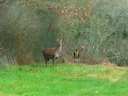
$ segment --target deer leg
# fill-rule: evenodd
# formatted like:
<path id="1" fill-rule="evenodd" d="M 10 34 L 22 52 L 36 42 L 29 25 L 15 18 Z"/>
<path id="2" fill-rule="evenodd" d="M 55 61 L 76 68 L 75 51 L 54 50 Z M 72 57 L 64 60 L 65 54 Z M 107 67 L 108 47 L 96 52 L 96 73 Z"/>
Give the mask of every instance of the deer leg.
<path id="1" fill-rule="evenodd" d="M 80 58 L 78 58 L 77 63 L 79 63 Z"/>
<path id="2" fill-rule="evenodd" d="M 52 59 L 53 63 L 53 67 L 54 65 L 54 59 Z"/>
<path id="3" fill-rule="evenodd" d="M 47 60 L 45 58 L 45 62 L 47 68 Z"/>
<path id="4" fill-rule="evenodd" d="M 57 64 L 56 62 L 56 67 L 57 65 Z M 55 60 L 57 61 L 57 59 Z"/>
<path id="5" fill-rule="evenodd" d="M 48 59 L 45 59 L 45 62 L 47 68 L 47 65 Z"/>
<path id="6" fill-rule="evenodd" d="M 58 57 L 56 57 L 55 60 L 57 61 Z M 57 67 L 57 62 L 56 64 Z"/>

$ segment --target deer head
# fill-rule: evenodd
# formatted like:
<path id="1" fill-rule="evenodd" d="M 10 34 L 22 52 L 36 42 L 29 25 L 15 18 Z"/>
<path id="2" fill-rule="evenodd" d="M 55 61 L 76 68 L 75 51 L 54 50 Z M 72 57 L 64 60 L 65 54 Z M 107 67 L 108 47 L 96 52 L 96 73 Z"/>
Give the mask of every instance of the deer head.
<path id="1" fill-rule="evenodd" d="M 86 46 L 81 45 L 81 50 L 83 51 L 85 47 Z"/>

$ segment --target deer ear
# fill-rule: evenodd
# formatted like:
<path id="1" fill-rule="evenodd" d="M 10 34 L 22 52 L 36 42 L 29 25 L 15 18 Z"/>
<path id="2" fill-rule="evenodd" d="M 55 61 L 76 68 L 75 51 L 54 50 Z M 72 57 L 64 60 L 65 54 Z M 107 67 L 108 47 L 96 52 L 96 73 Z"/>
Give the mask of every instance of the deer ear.
<path id="1" fill-rule="evenodd" d="M 62 39 L 57 39 L 58 42 L 62 42 Z"/>
<path id="2" fill-rule="evenodd" d="M 85 46 L 81 45 L 81 48 L 85 48 Z"/>

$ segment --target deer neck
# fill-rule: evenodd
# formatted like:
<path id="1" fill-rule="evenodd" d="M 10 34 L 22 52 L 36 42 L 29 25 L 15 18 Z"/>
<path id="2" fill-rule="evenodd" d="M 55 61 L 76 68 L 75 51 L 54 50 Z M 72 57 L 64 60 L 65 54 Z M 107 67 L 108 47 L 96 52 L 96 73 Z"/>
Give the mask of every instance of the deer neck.
<path id="1" fill-rule="evenodd" d="M 56 53 L 60 53 L 60 52 L 62 49 L 62 43 L 60 43 L 56 48 Z"/>
<path id="2" fill-rule="evenodd" d="M 62 49 L 62 43 L 60 43 L 56 48 L 55 54 L 55 58 L 58 58 L 59 56 L 59 54 Z"/>

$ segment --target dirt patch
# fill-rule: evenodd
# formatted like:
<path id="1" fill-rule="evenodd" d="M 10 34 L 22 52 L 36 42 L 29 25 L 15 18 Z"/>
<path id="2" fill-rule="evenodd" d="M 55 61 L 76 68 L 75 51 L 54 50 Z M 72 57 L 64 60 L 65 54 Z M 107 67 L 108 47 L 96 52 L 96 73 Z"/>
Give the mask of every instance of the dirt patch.
<path id="1" fill-rule="evenodd" d="M 78 77 L 84 76 L 84 74 L 78 74 L 71 72 L 57 72 L 54 74 L 63 75 L 69 75 L 69 76 L 77 78 Z"/>

